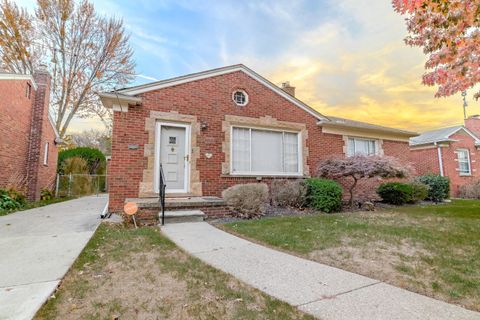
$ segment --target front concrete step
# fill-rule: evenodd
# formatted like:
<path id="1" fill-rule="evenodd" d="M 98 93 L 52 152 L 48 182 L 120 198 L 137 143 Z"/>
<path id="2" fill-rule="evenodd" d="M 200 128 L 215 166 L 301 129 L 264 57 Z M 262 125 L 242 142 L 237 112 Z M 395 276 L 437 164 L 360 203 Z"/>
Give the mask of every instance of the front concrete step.
<path id="1" fill-rule="evenodd" d="M 191 197 L 167 197 L 165 200 L 165 208 L 168 210 L 198 210 L 199 208 L 216 207 L 222 207 L 226 205 L 223 199 L 218 197 L 208 196 L 193 196 Z M 160 209 L 160 203 L 158 198 L 127 198 L 124 203 L 130 202 L 134 202 L 138 204 L 139 209 L 152 209 L 156 208 Z"/>
<path id="2" fill-rule="evenodd" d="M 167 210 L 169 211 L 165 211 L 165 224 L 173 223 L 196 222 L 200 222 L 204 220 L 205 214 L 203 211 L 199 210 L 179 210 L 173 211 Z M 161 222 L 161 213 L 158 214 L 160 215 L 159 219 Z"/>

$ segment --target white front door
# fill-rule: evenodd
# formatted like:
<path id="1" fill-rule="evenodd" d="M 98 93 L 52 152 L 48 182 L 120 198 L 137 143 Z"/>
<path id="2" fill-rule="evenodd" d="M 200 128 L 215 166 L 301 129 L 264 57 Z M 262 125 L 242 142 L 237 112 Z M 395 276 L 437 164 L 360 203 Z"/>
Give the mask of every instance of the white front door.
<path id="1" fill-rule="evenodd" d="M 187 184 L 188 172 L 187 172 L 189 156 L 188 152 L 187 133 L 187 127 L 174 125 L 170 126 L 161 124 L 160 127 L 160 162 L 162 165 L 164 173 L 166 185 L 166 192 L 174 193 L 177 192 L 187 192 Z"/>

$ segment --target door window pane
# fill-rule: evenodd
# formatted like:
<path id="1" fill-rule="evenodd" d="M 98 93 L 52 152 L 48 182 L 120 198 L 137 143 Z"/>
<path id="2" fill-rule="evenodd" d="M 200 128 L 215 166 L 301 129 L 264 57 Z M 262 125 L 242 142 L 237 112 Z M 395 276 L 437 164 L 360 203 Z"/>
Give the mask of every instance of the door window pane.
<path id="1" fill-rule="evenodd" d="M 232 166 L 233 164 L 232 172 L 246 172 L 250 171 L 250 129 L 246 128 L 233 128 L 233 134 L 232 141 L 233 157 Z"/>
<path id="2" fill-rule="evenodd" d="M 283 172 L 282 163 L 282 132 L 252 130 L 251 136 L 252 166 L 252 172 Z"/>
<path id="3" fill-rule="evenodd" d="M 299 164 L 298 162 L 299 158 L 298 151 L 299 153 L 298 142 L 298 134 L 285 132 L 284 135 L 284 162 L 285 168 L 284 166 L 284 171 L 290 173 L 295 173 L 299 171 Z"/>

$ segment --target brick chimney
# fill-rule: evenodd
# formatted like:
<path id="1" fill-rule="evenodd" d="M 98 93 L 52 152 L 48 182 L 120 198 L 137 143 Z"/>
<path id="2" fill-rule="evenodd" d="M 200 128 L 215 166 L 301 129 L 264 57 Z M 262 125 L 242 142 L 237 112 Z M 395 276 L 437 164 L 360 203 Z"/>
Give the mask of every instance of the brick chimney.
<path id="1" fill-rule="evenodd" d="M 287 82 L 283 82 L 281 86 L 281 89 L 290 95 L 294 97 L 295 97 L 295 87 L 292 87 L 288 81 Z"/>
<path id="2" fill-rule="evenodd" d="M 33 75 L 34 80 L 37 86 L 37 89 L 33 95 L 31 117 L 29 140 L 28 162 L 27 169 L 27 198 L 30 200 L 36 200 L 39 196 L 40 190 L 37 190 L 38 180 L 38 174 L 41 157 L 41 144 L 43 125 L 44 121 L 48 121 L 49 103 L 49 96 L 51 77 L 45 65 L 40 65 Z"/>
<path id="3" fill-rule="evenodd" d="M 473 133 L 480 139 L 480 115 L 474 115 L 465 119 L 465 127 Z"/>

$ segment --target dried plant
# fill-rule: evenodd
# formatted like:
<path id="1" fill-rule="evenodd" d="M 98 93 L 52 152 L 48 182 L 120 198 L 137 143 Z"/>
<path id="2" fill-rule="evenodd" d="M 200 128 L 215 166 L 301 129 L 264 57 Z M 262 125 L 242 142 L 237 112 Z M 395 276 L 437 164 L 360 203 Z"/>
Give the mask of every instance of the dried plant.
<path id="1" fill-rule="evenodd" d="M 296 180 L 280 179 L 278 180 L 273 180 L 270 187 L 271 191 L 272 204 L 276 206 L 285 207 L 302 208 L 306 205 L 307 197 L 307 187 L 303 180 Z"/>
<path id="2" fill-rule="evenodd" d="M 7 181 L 6 185 L 6 189 L 9 190 L 14 190 L 23 194 L 25 194 L 27 182 L 26 176 L 19 172 L 14 172 L 16 173 L 11 174 Z"/>
<path id="3" fill-rule="evenodd" d="M 268 200 L 268 186 L 263 183 L 253 183 L 249 184 L 241 184 L 235 185 L 223 191 L 222 195 L 226 203 L 242 218 L 255 218 L 264 215 L 266 208 L 266 204 Z"/>

